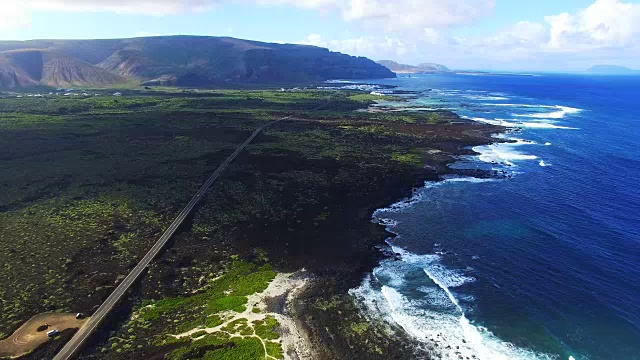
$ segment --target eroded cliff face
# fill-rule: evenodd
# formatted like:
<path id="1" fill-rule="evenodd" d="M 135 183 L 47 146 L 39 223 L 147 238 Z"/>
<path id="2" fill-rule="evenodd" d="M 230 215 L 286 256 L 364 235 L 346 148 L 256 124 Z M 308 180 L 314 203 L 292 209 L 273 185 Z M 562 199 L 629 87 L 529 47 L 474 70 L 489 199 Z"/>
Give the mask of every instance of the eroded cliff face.
<path id="1" fill-rule="evenodd" d="M 365 79 L 395 77 L 394 73 L 385 67 L 363 57 L 354 57 L 313 46 L 265 43 L 231 38 L 188 36 L 171 36 L 114 40 L 40 40 L 21 42 L 0 42 L 0 88 L 16 88 L 40 85 L 49 86 L 109 86 L 130 82 L 159 85 L 196 86 L 212 86 L 218 84 L 249 83 L 264 84 L 292 83 L 338 79 Z M 33 56 L 23 56 L 26 52 L 42 59 L 37 63 L 33 61 Z"/>

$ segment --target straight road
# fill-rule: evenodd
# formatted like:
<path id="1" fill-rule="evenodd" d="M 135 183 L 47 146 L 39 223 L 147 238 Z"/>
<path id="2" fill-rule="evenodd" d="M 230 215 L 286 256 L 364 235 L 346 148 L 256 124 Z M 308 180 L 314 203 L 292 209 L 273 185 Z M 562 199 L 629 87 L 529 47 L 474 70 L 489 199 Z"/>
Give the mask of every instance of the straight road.
<path id="1" fill-rule="evenodd" d="M 246 147 L 257 135 L 267 127 L 284 120 L 290 119 L 294 116 L 291 115 L 263 125 L 253 132 L 217 169 L 207 180 L 166 230 L 159 239 L 142 259 L 120 284 L 116 288 L 94 314 L 90 317 L 73 337 L 52 360 L 68 360 L 73 358 L 93 332 L 100 324 L 131 286 L 140 276 L 155 257 L 156 257 L 203 196 L 213 183 L 226 168 Z M 326 106 L 330 103 L 327 103 L 310 111 L 314 111 Z"/>

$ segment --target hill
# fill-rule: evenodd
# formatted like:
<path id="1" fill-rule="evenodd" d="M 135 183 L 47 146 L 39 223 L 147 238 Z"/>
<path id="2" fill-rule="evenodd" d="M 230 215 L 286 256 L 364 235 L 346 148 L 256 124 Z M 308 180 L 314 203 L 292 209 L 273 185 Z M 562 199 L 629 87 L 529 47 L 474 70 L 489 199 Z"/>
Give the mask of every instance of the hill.
<path id="1" fill-rule="evenodd" d="M 626 67 L 613 65 L 596 65 L 586 70 L 587 72 L 597 74 L 619 75 L 628 74 L 640 74 L 640 71 L 631 69 Z"/>
<path id="2" fill-rule="evenodd" d="M 395 73 L 415 73 L 419 72 L 419 69 L 415 66 L 403 64 L 390 60 L 381 60 L 377 62 L 377 63 L 387 68 Z"/>
<path id="3" fill-rule="evenodd" d="M 416 66 L 424 72 L 451 72 L 451 70 L 445 66 L 440 64 L 432 63 L 422 63 Z"/>
<path id="4" fill-rule="evenodd" d="M 61 86 L 79 85 L 107 86 L 127 81 L 134 81 L 144 84 L 190 86 L 206 86 L 220 84 L 249 83 L 291 83 L 321 81 L 332 79 L 360 79 L 394 77 L 394 73 L 364 57 L 354 57 L 313 46 L 267 43 L 224 37 L 180 36 L 167 36 L 126 39 L 90 40 L 37 40 L 21 42 L 13 41 L 0 42 L 0 87 L 11 88 L 39 85 Z"/>
<path id="5" fill-rule="evenodd" d="M 76 85 L 87 86 L 100 86 L 124 83 L 125 79 L 101 68 L 71 57 L 61 54 L 45 50 L 33 49 L 26 49 L 22 50 L 12 50 L 0 52 L 0 87 L 7 88 L 15 88 L 42 85 L 55 87 Z"/>
<path id="6" fill-rule="evenodd" d="M 390 60 L 383 60 L 376 62 L 381 65 L 384 66 L 395 73 L 405 74 L 422 73 L 440 73 L 449 72 L 452 71 L 445 66 L 440 64 L 430 63 L 422 63 L 416 66 L 403 64 Z"/>

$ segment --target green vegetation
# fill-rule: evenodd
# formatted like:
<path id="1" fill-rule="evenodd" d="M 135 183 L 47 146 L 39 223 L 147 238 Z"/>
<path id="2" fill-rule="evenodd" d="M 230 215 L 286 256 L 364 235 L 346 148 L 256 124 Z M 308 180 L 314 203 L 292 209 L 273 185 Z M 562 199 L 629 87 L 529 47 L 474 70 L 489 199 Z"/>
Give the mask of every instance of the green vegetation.
<path id="1" fill-rule="evenodd" d="M 269 264 L 277 268 L 318 270 L 335 261 L 358 272 L 366 262 L 381 229 L 369 223 L 371 205 L 382 205 L 401 197 L 415 182 L 416 174 L 433 179 L 435 174 L 424 169 L 423 163 L 440 164 L 451 160 L 453 147 L 469 145 L 469 128 L 450 124 L 451 113 L 369 113 L 355 110 L 370 106 L 375 96 L 355 91 L 302 90 L 298 91 L 203 91 L 187 93 L 164 88 L 157 91 L 123 91 L 123 97 L 101 96 L 82 98 L 0 98 L 0 266 L 3 276 L 0 291 L 0 333 L 9 334 L 34 314 L 49 311 L 92 312 L 135 265 L 210 174 L 255 128 L 288 115 L 294 116 L 265 130 L 226 170 L 159 258 L 150 265 L 148 273 L 123 305 L 132 310 L 132 317 L 116 328 L 91 356 L 101 359 L 145 358 L 149 353 L 188 358 L 197 352 L 231 358 L 254 351 L 280 359 L 277 322 L 246 301 L 250 295 L 264 290 L 276 274 Z M 317 299 L 318 322 L 340 310 L 342 301 L 330 292 Z M 340 336 L 350 337 L 364 331 L 360 319 L 348 319 Z M 203 330 L 230 326 L 229 322 L 246 315 L 257 322 L 241 321 L 232 329 L 204 335 Z M 198 336 L 175 337 L 194 330 Z M 436 157 L 431 150 L 443 150 Z"/>
<path id="2" fill-rule="evenodd" d="M 275 330 L 278 325 L 277 321 L 273 316 L 268 316 L 263 320 L 254 321 L 253 324 L 255 331 L 256 335 L 265 340 L 274 340 L 278 338 L 279 334 Z"/>
<path id="3" fill-rule="evenodd" d="M 362 305 L 354 297 L 347 294 L 339 294 L 327 299 L 321 296 L 311 301 L 312 306 L 307 309 L 309 317 L 316 319 L 321 318 L 326 322 L 334 325 L 330 330 L 331 337 L 345 341 L 348 345 L 344 348 L 350 358 L 384 359 L 401 358 L 411 358 L 416 355 L 410 348 L 416 345 L 407 338 L 403 338 L 404 332 L 398 333 L 385 321 L 376 317 L 369 317 L 367 312 L 360 311 Z M 349 352 L 352 348 L 354 352 Z"/>
<path id="4" fill-rule="evenodd" d="M 177 313 L 187 312 L 191 309 L 204 308 L 208 314 L 214 314 L 225 311 L 244 312 L 247 299 L 246 296 L 265 290 L 271 280 L 275 277 L 275 273 L 268 264 L 260 267 L 253 264 L 237 260 L 233 262 L 230 268 L 226 273 L 210 283 L 204 293 L 187 297 L 166 298 L 154 302 L 143 304 L 140 313 L 141 319 L 145 321 L 155 321 L 167 315 L 173 316 Z M 209 323 L 219 321 L 214 317 Z"/>
<path id="5" fill-rule="evenodd" d="M 205 331 L 199 331 L 191 335 L 191 339 L 198 339 L 181 348 L 175 350 L 169 355 L 169 359 L 185 359 L 197 356 L 204 359 L 217 359 L 226 356 L 234 356 L 238 359 L 261 359 L 268 357 L 279 359 L 283 358 L 282 346 L 278 342 L 272 341 L 278 339 L 280 334 L 276 331 L 278 324 L 274 317 L 268 316 L 263 320 L 255 321 L 250 325 L 247 319 L 241 318 L 233 321 L 222 327 L 220 331 L 207 335 Z M 223 347 L 227 349 L 233 349 L 229 352 L 221 351 Z"/>
<path id="6" fill-rule="evenodd" d="M 356 95 L 349 96 L 349 100 L 366 103 L 370 103 L 375 101 L 384 100 L 391 100 L 387 98 L 393 98 L 397 100 L 401 100 L 399 98 L 395 97 L 386 97 L 381 95 L 367 94 L 354 94 Z"/>
<path id="7" fill-rule="evenodd" d="M 283 351 L 282 346 L 280 343 L 274 342 L 265 342 L 266 351 L 267 355 L 276 359 L 284 359 Z"/>
<path id="8" fill-rule="evenodd" d="M 359 335 L 361 335 L 370 327 L 369 323 L 365 322 L 359 322 L 355 323 L 352 323 L 351 326 L 351 330 L 355 333 Z"/>
<path id="9" fill-rule="evenodd" d="M 204 324 L 205 327 L 210 328 L 216 327 L 222 324 L 223 324 L 223 320 L 219 317 L 221 316 L 213 315 L 209 315 L 211 316 L 208 316 Z"/>
<path id="10" fill-rule="evenodd" d="M 187 346 L 174 351 L 167 356 L 167 360 L 188 360 L 192 359 L 215 360 L 242 360 L 265 359 L 265 350 L 260 339 L 253 337 L 244 338 L 242 337 L 229 337 L 223 334 L 217 334 L 217 333 L 192 342 Z"/>
<path id="11" fill-rule="evenodd" d="M 421 158 L 420 154 L 416 153 L 409 153 L 393 152 L 392 155 L 392 159 L 395 161 L 405 164 L 409 165 L 420 166 L 421 164 Z"/>
<path id="12" fill-rule="evenodd" d="M 259 267 L 243 261 L 235 260 L 224 274 L 209 284 L 205 293 L 182 298 L 168 298 L 149 304 L 143 304 L 138 313 L 143 322 L 151 323 L 160 321 L 170 325 L 180 313 L 201 314 L 203 309 L 205 313 L 215 313 L 208 316 L 203 326 L 213 328 L 223 324 L 222 315 L 225 311 L 241 312 L 245 311 L 246 296 L 263 291 L 275 275 L 268 265 Z M 277 359 L 282 359 L 282 349 L 280 344 L 270 342 L 279 338 L 277 330 L 278 324 L 275 318 L 268 316 L 263 320 L 255 321 L 249 325 L 247 318 L 239 318 L 228 323 L 210 336 L 204 329 L 190 334 L 190 339 L 198 339 L 185 346 L 175 350 L 168 356 L 172 359 L 186 359 L 196 357 L 206 359 L 231 358 L 246 359 L 262 359 L 266 354 Z M 180 325 L 176 330 L 190 330 L 199 326 L 197 321 Z M 159 345 L 167 345 L 173 342 L 175 338 L 167 337 Z M 112 346 L 112 351 L 120 346 Z M 256 342 L 260 347 L 256 347 Z"/>
<path id="13" fill-rule="evenodd" d="M 201 355 L 210 351 L 221 356 L 225 355 L 214 344 L 224 345 L 235 349 L 229 356 L 243 354 L 247 351 L 246 347 L 254 343 L 245 341 L 254 336 L 265 342 L 278 339 L 277 322 L 274 317 L 267 317 L 263 320 L 249 324 L 247 318 L 241 318 L 225 323 L 224 317 L 228 317 L 228 312 L 244 312 L 248 295 L 264 291 L 276 274 L 268 264 L 260 266 L 240 260 L 234 260 L 221 276 L 217 277 L 205 286 L 204 292 L 195 295 L 162 299 L 157 301 L 142 304 L 128 325 L 128 333 L 140 333 L 149 328 L 162 328 L 171 333 L 177 334 L 195 329 L 212 328 L 225 324 L 221 329 L 210 336 L 205 330 L 194 331 L 188 338 L 197 340 L 191 343 L 178 339 L 171 335 L 165 335 L 156 342 L 156 346 L 166 346 L 177 342 L 189 344 L 172 352 L 172 358 L 180 359 L 191 356 L 197 352 Z M 138 342 L 120 337 L 112 337 L 108 349 L 112 351 L 132 349 Z M 267 350 L 262 348 L 262 359 Z M 271 346 L 270 351 L 275 351 L 276 347 Z"/>
<path id="14" fill-rule="evenodd" d="M 269 130 L 265 133 L 278 139 L 276 145 L 266 145 L 253 147 L 254 151 L 259 151 L 268 146 L 269 150 L 294 151 L 302 154 L 306 157 L 312 159 L 331 158 L 339 160 L 351 153 L 348 144 L 341 144 L 335 143 L 331 133 L 327 131 L 317 129 L 294 134 L 285 131 L 273 130 Z M 334 146 L 328 146 L 326 145 L 334 142 Z"/>
<path id="15" fill-rule="evenodd" d="M 390 154 L 392 160 L 401 164 L 409 166 L 413 166 L 420 167 L 424 165 L 425 149 L 421 149 L 416 147 L 409 147 L 395 144 L 387 147 L 387 150 Z"/>
<path id="16" fill-rule="evenodd" d="M 200 331 L 198 331 L 190 335 L 192 339 L 197 339 L 208 334 L 206 331 L 202 330 Z"/>
<path id="17" fill-rule="evenodd" d="M 0 123 L 0 129 L 5 130 L 17 129 L 25 127 L 35 127 L 56 126 L 62 124 L 67 120 L 64 117 L 60 116 L 53 117 L 51 116 L 35 114 L 13 113 L 3 113 Z"/>
<path id="18" fill-rule="evenodd" d="M 92 246 L 96 239 L 105 239 L 104 247 L 111 243 L 118 250 L 119 256 L 125 253 L 140 255 L 149 245 L 150 236 L 158 232 L 159 226 L 157 215 L 150 211 L 144 211 L 123 199 L 104 196 L 91 200 L 82 200 L 73 202 L 60 200 L 51 200 L 13 212 L 0 213 L 0 223 L 3 230 L 0 233 L 0 250 L 2 261 L 3 280 L 0 295 L 1 303 L 0 320 L 2 324 L 20 324 L 24 319 L 21 315 L 28 313 L 35 300 L 42 310 L 68 309 L 73 300 L 73 294 L 68 291 L 69 274 L 65 272 L 83 259 L 74 258 L 77 249 Z M 129 236 L 134 229 L 141 229 L 147 235 L 146 239 L 139 239 Z M 90 292 L 94 297 L 103 292 L 99 284 Z M 122 235 L 117 235 L 113 227 L 116 222 Z"/>

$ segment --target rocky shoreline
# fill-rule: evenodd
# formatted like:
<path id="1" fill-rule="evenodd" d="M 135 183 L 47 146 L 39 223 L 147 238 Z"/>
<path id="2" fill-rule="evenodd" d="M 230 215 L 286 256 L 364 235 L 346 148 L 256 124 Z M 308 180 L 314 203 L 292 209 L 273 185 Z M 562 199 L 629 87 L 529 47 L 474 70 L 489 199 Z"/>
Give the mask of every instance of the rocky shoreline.
<path id="1" fill-rule="evenodd" d="M 47 257 L 55 250 L 52 285 L 40 283 L 41 277 L 10 273 L 12 281 L 50 295 L 47 305 L 35 299 L 4 319 L 3 328 L 7 335 L 26 315 L 47 311 L 82 312 L 89 315 L 161 232 L 161 224 L 167 223 L 215 167 L 258 126 L 286 114 L 295 116 L 266 130 L 234 161 L 162 255 L 150 267 L 147 274 L 80 355 L 84 359 L 182 359 L 196 353 L 235 352 L 283 346 L 284 357 L 306 359 L 367 359 L 414 358 L 418 346 L 399 329 L 367 317 L 348 293 L 385 258 L 387 231 L 370 220 L 374 211 L 409 196 L 412 190 L 445 175 L 494 176 L 481 170 L 455 170 L 448 166 L 461 156 L 474 154 L 472 147 L 497 141 L 493 135 L 505 129 L 464 119 L 449 111 L 365 113 L 356 111 L 386 97 L 355 90 L 249 91 L 218 92 L 189 98 L 182 94 L 126 95 L 111 103 L 105 98 L 80 102 L 50 103 L 43 98 L 29 107 L 17 100 L 7 100 L 3 107 L 26 112 L 24 118 L 46 111 L 42 118 L 55 124 L 68 112 L 74 116 L 47 128 L 27 122 L 6 134 L 5 140 L 14 147 L 15 157 L 31 159 L 17 163 L 7 171 L 26 173 L 42 165 L 26 155 L 42 144 L 43 132 L 51 154 L 46 163 L 66 169 L 69 174 L 34 196 L 22 188 L 10 188 L 3 219 L 7 238 L 28 236 L 41 240 L 40 226 L 31 226 L 31 220 L 50 223 L 46 240 L 75 238 L 72 243 L 57 240 L 54 247 L 39 247 L 40 242 L 6 243 L 15 254 L 37 253 Z M 259 320 L 248 302 L 253 295 L 269 289 L 268 281 L 305 269 L 306 284 L 294 292 L 267 296 L 255 312 L 279 318 L 280 340 L 241 334 L 252 332 L 251 317 L 262 328 L 267 318 Z M 53 342 L 25 358 L 36 359 L 44 353 L 51 353 L 59 342 Z M 228 272 L 237 272 L 246 286 L 237 289 Z M 199 335 L 194 341 L 173 336 L 191 331 Z M 226 339 L 205 330 L 219 329 L 224 323 Z M 328 95 L 336 100 L 320 111 L 307 111 L 326 104 Z M 23 299 L 10 293 L 3 296 L 17 304 Z M 66 231 L 87 225 L 81 233 L 69 235 Z M 81 157 L 57 149 L 81 151 Z M 198 345 L 199 338 L 208 339 L 214 343 Z M 246 318 L 234 320 L 234 313 L 244 314 Z M 20 135 L 20 142 L 10 141 Z"/>
<path id="2" fill-rule="evenodd" d="M 406 359 L 417 358 L 424 359 L 426 355 L 421 349 L 423 345 L 406 335 L 400 327 L 380 322 L 367 316 L 348 293 L 349 289 L 359 286 L 365 275 L 370 273 L 382 260 L 390 255 L 385 240 L 394 235 L 385 231 L 383 226 L 371 223 L 371 215 L 377 209 L 389 205 L 409 196 L 414 189 L 423 185 L 425 181 L 438 181 L 445 175 L 471 176 L 484 178 L 500 176 L 489 171 L 464 169 L 454 170 L 446 167 L 462 155 L 469 155 L 469 145 L 487 144 L 496 141 L 491 135 L 504 129 L 497 128 L 474 128 L 476 124 L 466 123 L 470 130 L 482 133 L 479 138 L 474 136 L 450 146 L 441 156 L 448 157 L 425 163 L 421 171 L 396 171 L 376 186 L 376 190 L 366 196 L 366 200 L 353 205 L 345 215 L 348 219 L 350 214 L 359 214 L 348 224 L 335 224 L 336 232 L 347 231 L 354 237 L 350 240 L 356 244 L 352 252 L 359 254 L 348 262 L 343 259 L 338 263 L 331 263 L 314 271 L 316 275 L 303 291 L 291 302 L 290 306 L 299 326 L 307 333 L 314 351 L 313 359 L 382 359 L 397 358 Z M 353 324 L 363 325 L 359 329 Z"/>

